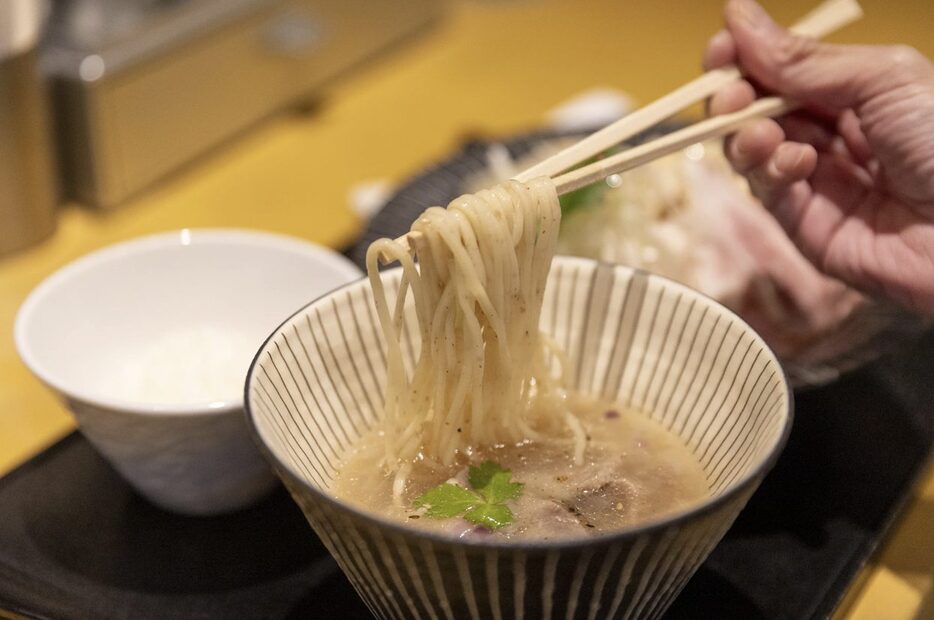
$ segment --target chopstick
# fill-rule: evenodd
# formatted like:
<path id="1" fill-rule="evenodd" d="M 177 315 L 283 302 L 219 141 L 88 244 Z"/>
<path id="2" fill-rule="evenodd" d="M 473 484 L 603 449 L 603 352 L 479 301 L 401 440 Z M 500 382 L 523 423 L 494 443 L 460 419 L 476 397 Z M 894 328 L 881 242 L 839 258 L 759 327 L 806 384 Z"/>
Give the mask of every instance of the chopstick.
<path id="1" fill-rule="evenodd" d="M 559 174 L 617 145 L 664 120 L 687 107 L 711 96 L 726 85 L 741 78 L 738 67 L 730 66 L 710 71 L 651 103 L 581 140 L 515 176 L 515 180 L 523 182 L 542 176 L 553 177 L 559 196 L 607 177 L 644 164 L 697 142 L 731 133 L 747 121 L 757 118 L 779 116 L 795 108 L 795 103 L 779 97 L 761 98 L 740 111 L 708 119 L 572 171 Z M 821 38 L 862 18 L 863 12 L 856 0 L 826 0 L 793 26 L 791 30 L 801 36 Z M 420 234 L 415 230 L 395 239 L 411 253 Z"/>
<path id="2" fill-rule="evenodd" d="M 711 96 L 728 84 L 739 79 L 742 75 L 734 65 L 710 71 L 651 103 L 639 109 L 516 175 L 515 179 L 523 183 L 540 176 L 552 177 L 652 127 L 687 107 Z M 862 11 L 856 0 L 827 0 L 790 28 L 799 35 L 820 38 L 846 26 L 862 17 Z"/>
<path id="3" fill-rule="evenodd" d="M 766 97 L 757 100 L 745 108 L 733 113 L 713 117 L 629 149 L 617 154 L 558 176 L 553 179 L 558 195 L 563 195 L 587 185 L 600 181 L 611 175 L 632 169 L 696 143 L 716 137 L 729 134 L 750 120 L 757 118 L 780 116 L 796 108 L 795 102 L 779 97 Z M 421 235 L 419 231 L 411 231 L 395 240 L 404 245 L 410 253 L 414 250 L 414 244 Z"/>
<path id="4" fill-rule="evenodd" d="M 766 97 L 757 100 L 742 110 L 732 113 L 713 117 L 629 149 L 615 155 L 576 169 L 554 178 L 557 193 L 561 195 L 627 170 L 634 168 L 696 143 L 716 137 L 729 134 L 748 121 L 756 118 L 780 116 L 794 109 L 796 105 L 789 100 L 779 97 Z"/>

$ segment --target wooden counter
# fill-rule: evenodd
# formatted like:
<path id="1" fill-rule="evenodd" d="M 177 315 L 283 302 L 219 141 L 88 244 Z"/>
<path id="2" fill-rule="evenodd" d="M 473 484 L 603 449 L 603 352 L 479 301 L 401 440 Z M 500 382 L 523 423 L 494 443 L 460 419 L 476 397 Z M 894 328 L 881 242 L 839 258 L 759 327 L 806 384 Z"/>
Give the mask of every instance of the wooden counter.
<path id="1" fill-rule="evenodd" d="M 348 190 L 357 182 L 378 177 L 399 181 L 455 149 L 465 136 L 506 134 L 535 127 L 549 108 L 583 90 L 603 85 L 626 91 L 644 103 L 697 75 L 704 42 L 720 25 L 721 4 L 710 0 L 654 0 L 650 2 L 617 0 L 565 1 L 499 0 L 455 3 L 438 27 L 333 85 L 312 111 L 281 116 L 266 123 L 112 214 L 100 214 L 70 204 L 62 210 L 57 234 L 35 248 L 0 260 L 0 339 L 0 473 L 5 472 L 74 428 L 71 417 L 18 360 L 10 336 L 17 307 L 35 285 L 56 269 L 91 250 L 138 235 L 186 227 L 247 227 L 283 232 L 338 247 L 351 241 L 361 224 L 348 207 Z M 934 472 L 929 472 L 917 497 L 872 566 L 850 596 L 842 618 L 910 618 L 934 615 L 934 534 Z M 866 18 L 835 40 L 873 43 L 908 42 L 934 58 L 934 4 L 929 0 L 865 0 Z M 788 23 L 812 7 L 811 0 L 769 2 L 779 20 Z"/>

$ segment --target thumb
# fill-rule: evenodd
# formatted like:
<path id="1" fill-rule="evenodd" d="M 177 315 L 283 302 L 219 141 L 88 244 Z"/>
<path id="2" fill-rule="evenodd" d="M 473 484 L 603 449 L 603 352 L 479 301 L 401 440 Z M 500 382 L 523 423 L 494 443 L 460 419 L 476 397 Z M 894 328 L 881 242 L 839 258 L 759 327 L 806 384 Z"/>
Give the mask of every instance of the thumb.
<path id="1" fill-rule="evenodd" d="M 893 75 L 892 54 L 902 48 L 887 48 L 825 44 L 811 38 L 798 36 L 781 27 L 753 0 L 729 0 L 725 13 L 726 24 L 735 40 L 738 65 L 745 75 L 769 90 L 803 103 L 836 110 L 856 107 L 878 94 L 892 87 L 898 73 Z"/>

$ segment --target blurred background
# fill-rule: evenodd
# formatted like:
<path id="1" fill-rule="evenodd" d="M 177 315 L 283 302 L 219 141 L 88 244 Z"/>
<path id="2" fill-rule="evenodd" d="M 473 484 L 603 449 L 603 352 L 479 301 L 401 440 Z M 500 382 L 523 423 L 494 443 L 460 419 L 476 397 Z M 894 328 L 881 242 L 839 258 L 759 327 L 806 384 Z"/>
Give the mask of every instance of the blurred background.
<path id="1" fill-rule="evenodd" d="M 74 428 L 71 418 L 18 361 L 9 338 L 16 310 L 30 290 L 52 271 L 90 250 L 138 235 L 187 227 L 241 227 L 283 232 L 338 249 L 347 248 L 362 231 L 359 191 L 397 184 L 459 148 L 469 138 L 511 136 L 543 127 L 549 111 L 585 91 L 603 87 L 627 94 L 636 104 L 646 103 L 699 74 L 701 53 L 709 37 L 720 27 L 720 0 L 475 0 L 0 0 L 0 334 L 0 440 L 0 475 Z M 929 0 L 862 0 L 867 17 L 831 40 L 842 42 L 910 44 L 934 58 L 934 4 Z M 789 24 L 814 6 L 813 0 L 774 0 L 763 3 L 779 22 Z M 918 580 L 929 593 L 933 577 L 922 570 Z"/>
<path id="2" fill-rule="evenodd" d="M 0 326 L 8 334 L 18 305 L 41 278 L 83 253 L 135 235 L 184 227 L 249 227 L 287 233 L 336 248 L 347 248 L 361 231 L 362 219 L 351 206 L 353 192 L 370 179 L 396 184 L 455 151 L 467 138 L 507 136 L 541 128 L 548 111 L 585 91 L 609 87 L 643 104 L 697 75 L 705 42 L 720 27 L 722 4 L 719 0 L 641 2 L 533 0 L 466 1 L 395 0 L 3 0 L 0 9 Z M 1 436 L 17 438 L 0 457 L 0 465 L 16 463 L 71 423 L 30 378 L 6 342 L 0 372 L 27 388 L 0 392 L 3 410 L 35 409 L 26 428 L 0 417 Z M 907 43 L 934 57 L 934 6 L 928 0 L 864 1 L 865 18 L 832 39 L 840 42 Z M 765 3 L 779 21 L 788 24 L 814 7 L 810 0 Z"/>

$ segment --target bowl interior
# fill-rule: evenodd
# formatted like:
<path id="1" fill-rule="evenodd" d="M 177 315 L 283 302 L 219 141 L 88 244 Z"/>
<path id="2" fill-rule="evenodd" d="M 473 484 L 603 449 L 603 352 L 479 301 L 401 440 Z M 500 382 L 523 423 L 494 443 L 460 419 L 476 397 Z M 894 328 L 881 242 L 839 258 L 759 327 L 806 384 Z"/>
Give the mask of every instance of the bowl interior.
<path id="1" fill-rule="evenodd" d="M 763 341 L 739 318 L 715 302 L 680 284 L 622 266 L 612 266 L 585 259 L 557 257 L 550 272 L 540 326 L 563 347 L 572 363 L 566 374 L 578 389 L 637 408 L 679 436 L 700 461 L 715 498 L 761 473 L 777 455 L 790 426 L 789 392 L 779 363 Z M 281 326 L 259 352 L 246 385 L 248 409 L 259 437 L 278 464 L 315 491 L 326 494 L 347 449 L 380 418 L 386 360 L 368 282 L 360 280 L 311 304 Z M 407 314 L 403 349 L 410 365 L 418 352 L 418 334 L 413 310 Z M 388 290 L 393 290 L 401 272 L 394 270 L 383 273 Z"/>
<path id="2" fill-rule="evenodd" d="M 185 362 L 194 350 L 210 350 L 209 360 L 235 357 L 239 379 L 231 389 L 208 400 L 241 402 L 240 387 L 253 352 L 273 327 L 303 303 L 359 276 L 359 270 L 340 256 L 311 244 L 270 234 L 233 231 L 184 231 L 134 241 L 110 247 L 85 257 L 54 274 L 35 290 L 21 309 L 16 328 L 17 345 L 26 362 L 41 378 L 64 392 L 94 399 L 118 399 L 126 395 L 121 385 L 133 363 L 159 343 L 164 371 L 170 381 L 185 381 Z"/>

